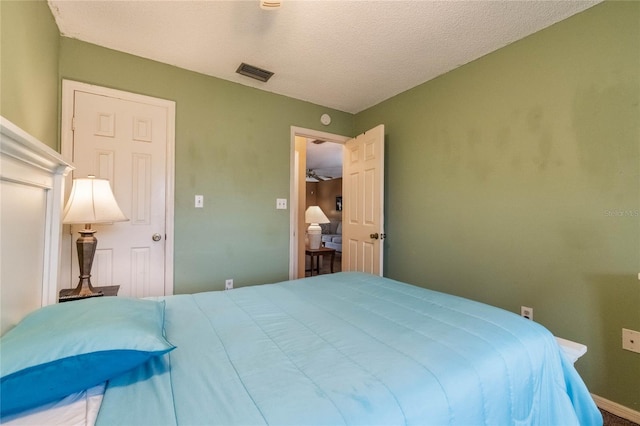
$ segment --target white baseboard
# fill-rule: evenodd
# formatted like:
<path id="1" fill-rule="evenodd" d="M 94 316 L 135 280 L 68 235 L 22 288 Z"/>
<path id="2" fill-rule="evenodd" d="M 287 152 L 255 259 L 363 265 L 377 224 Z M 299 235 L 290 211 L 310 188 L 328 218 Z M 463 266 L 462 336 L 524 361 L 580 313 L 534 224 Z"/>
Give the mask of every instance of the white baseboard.
<path id="1" fill-rule="evenodd" d="M 640 424 L 640 412 L 636 411 L 632 409 L 599 396 L 594 394 L 591 394 L 595 402 L 598 407 L 611 413 L 619 417 L 632 421 L 632 422 Z"/>

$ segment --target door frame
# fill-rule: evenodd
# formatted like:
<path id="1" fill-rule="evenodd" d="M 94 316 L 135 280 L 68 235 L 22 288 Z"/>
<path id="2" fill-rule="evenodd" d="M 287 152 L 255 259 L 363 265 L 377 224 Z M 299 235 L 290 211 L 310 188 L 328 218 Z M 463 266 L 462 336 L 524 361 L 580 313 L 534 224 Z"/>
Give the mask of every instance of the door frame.
<path id="1" fill-rule="evenodd" d="M 61 153 L 64 159 L 72 164 L 73 150 L 73 127 L 74 105 L 74 92 L 78 91 L 161 107 L 167 109 L 167 139 L 165 189 L 166 193 L 165 202 L 165 256 L 164 261 L 165 265 L 164 276 L 165 282 L 164 289 L 165 295 L 172 295 L 174 291 L 174 203 L 175 181 L 175 129 L 176 103 L 172 101 L 100 86 L 63 79 L 62 84 L 62 97 L 60 131 L 61 135 Z M 63 236 L 63 253 L 68 252 L 69 256 L 62 255 L 61 270 L 61 283 L 72 283 L 70 268 L 72 244 L 70 232 L 65 232 Z M 71 186 L 71 173 L 67 177 L 65 200 L 68 199 Z M 65 268 L 70 272 L 68 277 L 64 275 Z M 70 227 L 66 226 L 67 231 Z"/>
<path id="2" fill-rule="evenodd" d="M 296 150 L 295 141 L 296 137 L 300 137 L 325 140 L 328 142 L 338 143 L 344 145 L 351 137 L 299 127 L 291 126 L 290 137 L 291 141 L 290 162 L 290 201 L 289 205 L 290 211 L 290 237 L 289 260 L 289 279 L 297 279 L 298 255 L 298 239 L 297 230 L 299 217 L 298 212 L 299 203 L 303 201 L 299 199 L 298 194 L 299 185 L 302 183 L 298 181 L 297 177 L 302 170 L 306 168 L 306 164 L 300 164 Z M 344 160 L 343 162 L 343 171 L 344 169 Z M 304 149 L 306 153 L 306 145 Z"/>

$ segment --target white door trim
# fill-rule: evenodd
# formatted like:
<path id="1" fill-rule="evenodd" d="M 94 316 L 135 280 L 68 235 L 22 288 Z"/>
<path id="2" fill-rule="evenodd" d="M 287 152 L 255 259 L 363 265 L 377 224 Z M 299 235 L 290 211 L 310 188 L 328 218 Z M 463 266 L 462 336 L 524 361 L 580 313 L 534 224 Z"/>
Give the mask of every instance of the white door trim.
<path id="1" fill-rule="evenodd" d="M 166 108 L 168 112 L 167 123 L 166 183 L 166 205 L 165 209 L 166 221 L 165 230 L 166 234 L 165 247 L 165 295 L 172 295 L 174 291 L 174 196 L 175 170 L 175 116 L 176 106 L 174 101 L 167 100 L 89 84 L 63 79 L 62 84 L 61 138 L 61 153 L 64 159 L 69 162 L 72 157 L 73 143 L 73 137 L 74 91 L 81 91 L 135 102 L 144 103 L 160 107 Z M 67 182 L 66 189 L 70 192 L 71 182 Z"/>
<path id="2" fill-rule="evenodd" d="M 295 141 L 296 136 L 325 140 L 331 142 L 343 144 L 353 138 L 345 136 L 304 128 L 292 126 L 290 136 L 291 141 L 290 162 L 290 201 L 289 205 L 290 213 L 290 227 L 289 272 L 289 279 L 297 279 L 298 251 L 298 240 L 296 235 L 298 220 L 298 185 L 297 178 L 300 167 L 305 167 L 306 164 L 301 165 L 296 156 Z"/>

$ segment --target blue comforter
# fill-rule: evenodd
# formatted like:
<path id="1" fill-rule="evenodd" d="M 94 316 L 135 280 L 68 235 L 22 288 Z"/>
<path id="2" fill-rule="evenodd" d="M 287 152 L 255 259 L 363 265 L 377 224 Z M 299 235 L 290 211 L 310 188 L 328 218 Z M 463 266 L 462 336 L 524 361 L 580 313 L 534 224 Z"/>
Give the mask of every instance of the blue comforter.
<path id="1" fill-rule="evenodd" d="M 564 358 L 553 336 L 542 326 L 505 311 L 473 301 L 369 275 L 357 273 L 338 273 L 276 284 L 248 287 L 228 291 L 166 297 L 165 335 L 178 349 L 108 383 L 97 425 L 337 425 L 341 424 L 380 425 L 577 425 L 602 424 L 602 417 L 572 364 Z"/>

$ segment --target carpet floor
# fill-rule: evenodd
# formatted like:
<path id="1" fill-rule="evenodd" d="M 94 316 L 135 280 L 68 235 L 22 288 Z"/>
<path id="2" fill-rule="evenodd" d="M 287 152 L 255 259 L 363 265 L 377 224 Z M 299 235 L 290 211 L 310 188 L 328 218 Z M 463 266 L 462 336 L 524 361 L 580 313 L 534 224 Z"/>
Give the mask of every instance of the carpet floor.
<path id="1" fill-rule="evenodd" d="M 604 426 L 639 426 L 638 424 L 631 421 L 614 415 L 604 410 L 600 409 L 603 416 L 604 422 Z"/>

